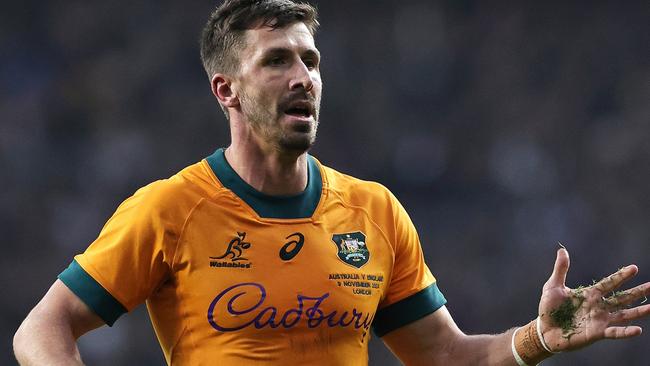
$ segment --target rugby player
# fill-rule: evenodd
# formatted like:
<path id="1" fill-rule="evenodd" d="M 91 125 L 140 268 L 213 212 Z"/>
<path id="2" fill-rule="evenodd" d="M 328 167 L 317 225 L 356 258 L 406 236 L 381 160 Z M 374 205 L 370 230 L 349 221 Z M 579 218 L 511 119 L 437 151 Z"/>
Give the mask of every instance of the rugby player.
<path id="1" fill-rule="evenodd" d="M 169 178 L 148 185 L 123 202 L 92 244 L 72 261 L 21 325 L 13 341 L 17 360 L 24 365 L 81 365 L 76 339 L 103 324 L 112 325 L 119 316 L 145 302 L 168 365 L 367 365 L 369 340 L 373 331 L 406 365 L 533 365 L 556 353 L 581 348 L 601 339 L 620 339 L 639 335 L 642 328 L 625 324 L 650 314 L 650 305 L 632 306 L 649 292 L 650 283 L 609 295 L 638 271 L 635 265 L 628 266 L 587 288 L 571 289 L 564 285 L 570 261 L 566 249 L 559 249 L 552 275 L 543 287 L 538 313 L 529 324 L 494 335 L 466 335 L 457 327 L 445 305 L 446 300 L 425 263 L 416 230 L 401 204 L 380 184 L 359 180 L 326 167 L 308 153 L 316 138 L 321 97 L 320 53 L 313 40 L 318 23 L 315 8 L 288 0 L 227 0 L 211 14 L 202 36 L 201 55 L 215 97 L 230 123 L 231 144 Z"/>

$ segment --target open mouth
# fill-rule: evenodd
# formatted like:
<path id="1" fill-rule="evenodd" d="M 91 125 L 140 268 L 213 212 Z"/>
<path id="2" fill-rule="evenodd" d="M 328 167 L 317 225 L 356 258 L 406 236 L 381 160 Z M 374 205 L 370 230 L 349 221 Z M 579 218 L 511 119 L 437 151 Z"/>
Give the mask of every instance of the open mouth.
<path id="1" fill-rule="evenodd" d="M 301 118 L 310 118 L 313 114 L 313 108 L 310 102 L 304 101 L 298 101 L 291 103 L 285 111 L 285 114 Z"/>
<path id="2" fill-rule="evenodd" d="M 289 108 L 285 113 L 289 115 L 301 117 L 309 117 L 312 115 L 311 114 L 307 109 L 301 108 Z"/>

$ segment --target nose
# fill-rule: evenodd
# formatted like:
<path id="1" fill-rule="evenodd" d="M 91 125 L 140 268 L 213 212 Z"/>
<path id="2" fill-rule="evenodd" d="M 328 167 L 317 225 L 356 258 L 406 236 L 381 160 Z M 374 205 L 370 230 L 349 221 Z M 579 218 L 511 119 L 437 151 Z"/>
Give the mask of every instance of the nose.
<path id="1" fill-rule="evenodd" d="M 301 61 L 294 64 L 293 71 L 293 76 L 290 82 L 290 90 L 294 90 L 300 88 L 304 89 L 306 91 L 312 91 L 314 84 L 310 70 L 302 61 Z"/>

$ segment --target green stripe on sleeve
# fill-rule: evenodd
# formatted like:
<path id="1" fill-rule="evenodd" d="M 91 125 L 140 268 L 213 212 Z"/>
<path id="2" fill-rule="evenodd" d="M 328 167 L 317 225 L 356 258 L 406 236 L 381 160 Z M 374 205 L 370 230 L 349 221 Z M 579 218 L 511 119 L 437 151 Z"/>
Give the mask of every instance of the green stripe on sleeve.
<path id="1" fill-rule="evenodd" d="M 123 314 L 128 310 L 119 302 L 79 265 L 77 261 L 73 260 L 67 269 L 64 270 L 58 277 L 67 287 L 81 299 L 84 303 L 110 326 Z"/>
<path id="2" fill-rule="evenodd" d="M 406 298 L 377 311 L 372 326 L 373 331 L 379 338 L 390 332 L 434 312 L 444 305 L 448 302 L 438 288 L 436 283 L 433 284 L 422 290 Z"/>

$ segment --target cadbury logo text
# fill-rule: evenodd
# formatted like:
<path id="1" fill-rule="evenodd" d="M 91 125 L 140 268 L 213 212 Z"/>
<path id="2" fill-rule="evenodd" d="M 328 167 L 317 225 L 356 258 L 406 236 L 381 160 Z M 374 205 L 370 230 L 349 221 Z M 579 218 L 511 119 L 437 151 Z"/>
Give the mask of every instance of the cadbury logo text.
<path id="1" fill-rule="evenodd" d="M 310 329 L 320 326 L 335 327 L 349 327 L 369 329 L 375 314 L 365 314 L 354 308 L 350 311 L 339 312 L 335 310 L 327 313 L 323 310 L 323 304 L 331 294 L 326 293 L 318 297 L 305 296 L 300 294 L 296 294 L 297 306 L 288 310 L 281 314 L 275 306 L 264 306 L 267 294 L 265 288 L 261 284 L 249 282 L 237 284 L 227 288 L 217 295 L 209 305 L 207 317 L 210 324 L 216 331 L 227 332 L 237 331 L 252 326 L 259 330 L 266 327 L 275 328 L 282 327 L 287 329 L 292 328 L 303 320 Z M 242 306 L 242 299 L 246 299 L 246 305 Z"/>

